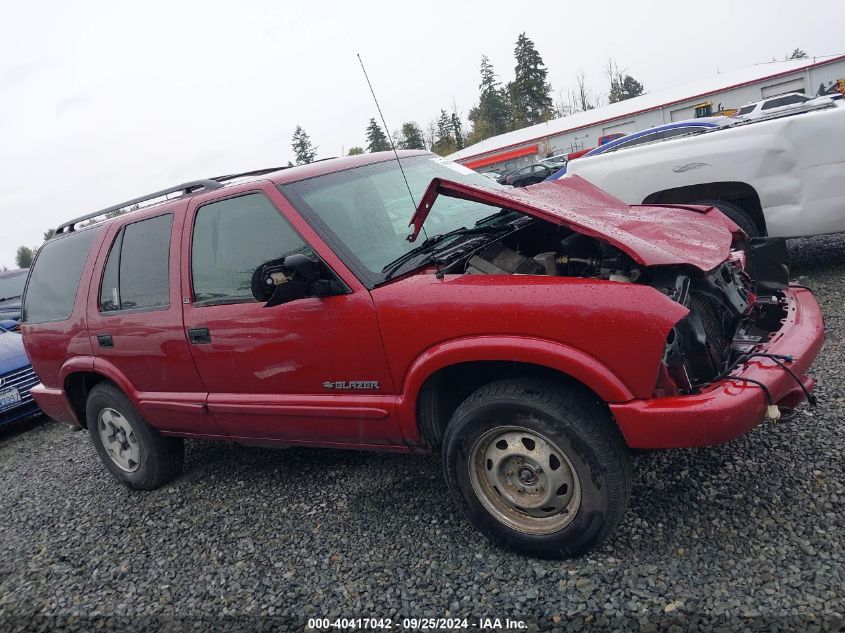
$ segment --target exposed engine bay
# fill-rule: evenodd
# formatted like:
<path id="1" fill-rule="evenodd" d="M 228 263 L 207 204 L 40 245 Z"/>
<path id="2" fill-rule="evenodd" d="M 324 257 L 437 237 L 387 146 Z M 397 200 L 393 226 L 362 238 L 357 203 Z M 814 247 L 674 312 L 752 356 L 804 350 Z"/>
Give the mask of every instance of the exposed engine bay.
<path id="1" fill-rule="evenodd" d="M 641 266 L 625 253 L 609 243 L 536 219 L 497 239 L 466 240 L 440 252 L 439 262 L 447 264 L 441 272 L 502 275 L 511 274 L 564 276 L 649 285 L 690 310 L 690 314 L 679 322 L 668 335 L 661 371 L 668 393 L 691 393 L 727 374 L 743 354 L 767 339 L 780 328 L 785 314 L 785 304 L 781 292 L 789 283 L 784 240 L 756 240 L 745 246 L 747 271 L 740 258 L 727 260 L 715 269 L 706 273 L 691 266 Z M 748 272 L 756 273 L 754 280 Z"/>

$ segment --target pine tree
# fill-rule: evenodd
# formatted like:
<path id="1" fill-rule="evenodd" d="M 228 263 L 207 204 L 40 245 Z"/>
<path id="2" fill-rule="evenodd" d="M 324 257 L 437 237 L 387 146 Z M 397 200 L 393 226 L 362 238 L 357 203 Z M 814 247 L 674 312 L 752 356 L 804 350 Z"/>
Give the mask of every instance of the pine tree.
<path id="1" fill-rule="evenodd" d="M 798 59 L 805 59 L 809 57 L 806 52 L 799 48 L 796 48 L 791 54 L 788 58 L 789 60 Z"/>
<path id="2" fill-rule="evenodd" d="M 432 151 L 442 156 L 449 154 L 457 150 L 457 148 L 454 137 L 452 135 L 452 122 L 450 117 L 445 110 L 441 109 L 441 113 L 436 123 L 436 134 L 435 139 L 432 145 Z"/>
<path id="3" fill-rule="evenodd" d="M 607 73 L 610 83 L 610 88 L 608 98 L 608 103 L 614 103 L 642 95 L 644 91 L 643 85 L 631 76 L 619 70 L 615 63 L 609 60 L 608 65 Z"/>
<path id="4" fill-rule="evenodd" d="M 555 113 L 553 100 L 551 96 L 551 86 L 547 81 L 547 70 L 532 40 L 527 37 L 525 33 L 520 33 L 515 48 L 515 80 L 508 85 L 512 104 L 512 116 L 514 129 L 546 121 L 553 117 Z"/>
<path id="5" fill-rule="evenodd" d="M 502 88 L 488 57 L 484 54 L 481 61 L 481 82 L 479 86 L 479 104 L 470 110 L 468 117 L 472 124 L 472 130 L 468 139 L 468 143 L 475 143 L 489 137 L 504 133 L 510 130 L 511 107 L 509 101 L 508 92 Z"/>
<path id="6" fill-rule="evenodd" d="M 450 124 L 453 136 L 455 141 L 455 145 L 457 150 L 463 149 L 465 145 L 463 136 L 462 123 L 457 113 L 458 112 L 452 112 L 450 119 Z"/>
<path id="7" fill-rule="evenodd" d="M 347 154 L 349 156 L 359 155 L 364 154 L 364 149 L 358 146 L 354 146 L 349 149 L 349 150 Z"/>
<path id="8" fill-rule="evenodd" d="M 367 127 L 366 136 L 368 142 L 367 149 L 368 152 L 373 152 L 386 151 L 391 149 L 391 147 L 387 137 L 374 118 L 371 118 Z"/>
<path id="9" fill-rule="evenodd" d="M 403 124 L 401 130 L 401 136 L 400 147 L 403 149 L 425 149 L 422 131 L 417 123 L 411 121 Z"/>
<path id="10" fill-rule="evenodd" d="M 297 125 L 292 138 L 292 148 L 294 152 L 297 166 L 310 163 L 314 161 L 316 157 L 316 152 L 317 148 L 313 147 L 310 138 L 301 126 Z"/>

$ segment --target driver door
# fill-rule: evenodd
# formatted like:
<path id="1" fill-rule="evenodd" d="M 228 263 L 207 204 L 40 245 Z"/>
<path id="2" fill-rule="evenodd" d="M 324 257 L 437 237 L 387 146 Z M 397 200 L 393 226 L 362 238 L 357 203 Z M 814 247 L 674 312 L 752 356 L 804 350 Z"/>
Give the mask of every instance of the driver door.
<path id="1" fill-rule="evenodd" d="M 313 245 L 326 250 L 325 243 L 310 244 L 279 209 L 296 214 L 268 182 L 256 189 L 235 188 L 227 198 L 196 197 L 191 201 L 182 241 L 184 327 L 194 361 L 208 394 L 207 407 L 220 425 L 232 437 L 324 445 L 380 445 L 401 443 L 395 412 L 395 398 L 370 293 L 347 272 L 339 281 L 344 293 L 321 298 L 303 297 L 270 308 L 252 295 L 253 272 L 263 264 L 295 253 L 319 254 Z"/>

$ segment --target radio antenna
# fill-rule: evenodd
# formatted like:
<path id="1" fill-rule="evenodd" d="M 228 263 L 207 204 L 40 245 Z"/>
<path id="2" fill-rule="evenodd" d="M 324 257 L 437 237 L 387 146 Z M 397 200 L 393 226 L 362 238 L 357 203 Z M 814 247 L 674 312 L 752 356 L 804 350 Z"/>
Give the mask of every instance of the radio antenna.
<path id="1" fill-rule="evenodd" d="M 411 189 L 392 137 L 376 96 L 371 82 L 369 78 L 362 59 L 360 53 L 356 53 L 363 72 L 384 127 L 385 133 L 389 141 L 408 191 L 415 213 L 417 206 Z M 428 239 L 427 233 L 424 226 L 421 227 L 426 239 Z"/>

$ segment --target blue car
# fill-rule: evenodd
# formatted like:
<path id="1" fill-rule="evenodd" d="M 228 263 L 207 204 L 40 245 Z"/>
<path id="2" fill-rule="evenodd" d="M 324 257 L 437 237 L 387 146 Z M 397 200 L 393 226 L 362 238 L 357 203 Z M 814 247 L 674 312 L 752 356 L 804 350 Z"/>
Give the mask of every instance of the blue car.
<path id="1" fill-rule="evenodd" d="M 28 269 L 19 270 L 4 272 L 0 272 L 0 321 L 9 320 L 20 321 L 21 315 L 21 299 L 28 274 Z"/>
<path id="2" fill-rule="evenodd" d="M 705 117 L 656 126 L 642 131 L 626 135 L 601 145 L 584 154 L 581 158 L 589 157 L 629 148 L 638 145 L 718 128 L 737 123 L 736 119 L 723 116 L 719 117 Z M 558 179 L 566 173 L 566 165 L 545 180 L 549 181 Z"/>
<path id="3" fill-rule="evenodd" d="M 0 321 L 0 427 L 13 422 L 35 415 L 40 410 L 30 395 L 30 389 L 39 382 L 24 349 L 21 335 L 10 330 L 18 324 L 10 320 Z"/>

